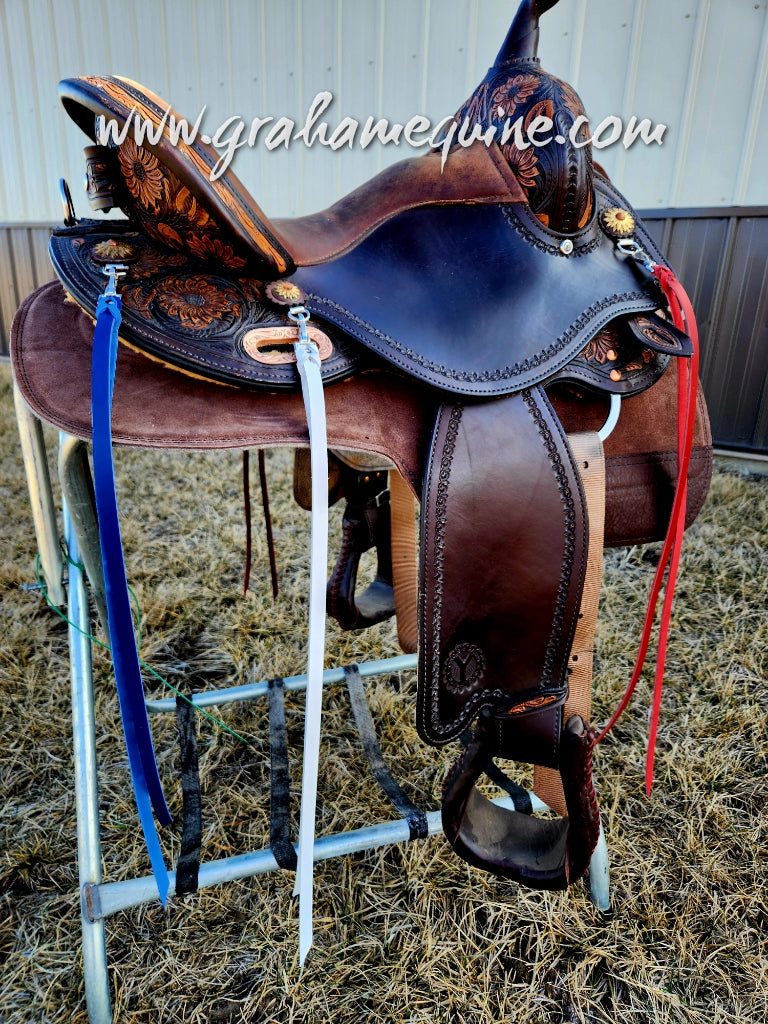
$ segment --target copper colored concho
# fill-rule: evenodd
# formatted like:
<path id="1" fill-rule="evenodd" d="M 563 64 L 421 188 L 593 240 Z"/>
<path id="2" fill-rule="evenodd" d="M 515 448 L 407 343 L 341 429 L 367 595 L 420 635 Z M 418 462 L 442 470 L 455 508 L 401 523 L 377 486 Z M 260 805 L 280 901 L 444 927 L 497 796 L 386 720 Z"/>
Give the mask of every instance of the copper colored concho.
<path id="1" fill-rule="evenodd" d="M 119 263 L 130 263 L 139 258 L 140 253 L 136 246 L 123 239 L 108 239 L 95 244 L 89 254 L 92 259 L 99 264 Z"/>
<path id="2" fill-rule="evenodd" d="M 289 325 L 252 328 L 243 336 L 241 344 L 244 351 L 248 356 L 258 362 L 269 365 L 283 365 L 297 362 L 293 347 L 298 338 L 298 327 Z M 308 339 L 317 345 L 320 361 L 325 361 L 333 352 L 333 346 L 329 337 L 316 326 L 309 324 L 307 328 Z"/>
<path id="3" fill-rule="evenodd" d="M 615 239 L 629 238 L 635 230 L 635 220 L 630 212 L 619 207 L 611 207 L 600 211 L 599 218 L 602 227 L 606 234 Z"/>
<path id="4" fill-rule="evenodd" d="M 265 288 L 265 295 L 272 303 L 281 307 L 288 307 L 300 304 L 304 302 L 305 296 L 304 292 L 295 284 L 291 282 L 283 280 L 269 282 Z"/>

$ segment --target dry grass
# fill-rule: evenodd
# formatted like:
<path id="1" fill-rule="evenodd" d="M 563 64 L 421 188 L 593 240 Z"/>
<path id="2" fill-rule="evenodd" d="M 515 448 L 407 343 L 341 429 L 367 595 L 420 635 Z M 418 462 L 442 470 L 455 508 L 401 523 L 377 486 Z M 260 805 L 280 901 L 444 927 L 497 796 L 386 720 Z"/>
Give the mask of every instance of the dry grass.
<path id="1" fill-rule="evenodd" d="M 566 894 L 531 893 L 470 868 L 455 858 L 440 838 L 324 863 L 317 870 L 317 942 L 301 980 L 296 962 L 297 924 L 291 877 L 274 875 L 210 889 L 169 903 L 118 914 L 106 923 L 116 1017 L 120 1022 L 360 1022 L 636 1022 L 709 1024 L 768 1020 L 768 943 L 766 698 L 768 482 L 718 472 L 706 509 L 688 536 L 669 660 L 655 788 L 649 801 L 642 794 L 648 684 L 595 760 L 612 862 L 613 914 L 604 917 L 591 905 L 582 883 Z M 0 367 L 0 508 L 5 531 L 0 568 L 2 733 L 0 765 L 3 793 L 0 893 L 2 898 L 0 1016 L 4 1024 L 86 1022 L 81 974 L 66 628 L 25 585 L 33 579 L 34 547 L 10 398 L 9 371 Z M 238 456 L 120 452 L 118 460 L 129 567 L 144 613 L 144 655 L 155 667 L 198 688 L 303 670 L 306 516 L 290 503 L 288 460 L 279 452 L 269 456 L 283 591 L 275 606 L 259 578 L 245 599 L 240 595 L 242 538 Z M 204 797 L 205 856 L 213 858 L 264 845 L 267 826 L 265 708 L 235 704 L 221 716 L 252 741 L 248 747 L 201 718 L 198 729 Z M 603 720 L 621 693 L 630 663 L 656 549 L 652 547 L 607 553 L 595 718 Z M 111 879 L 146 870 L 132 807 L 108 664 L 95 654 L 105 873 Z M 343 689 L 326 692 L 320 822 L 323 831 L 362 824 L 369 814 L 392 816 L 366 781 Z M 413 679 L 403 676 L 369 683 L 382 743 L 397 775 L 434 808 L 443 770 L 453 751 L 431 751 L 418 740 L 413 723 Z M 329 626 L 329 664 L 397 652 L 389 626 L 352 640 Z M 172 720 L 155 725 L 169 800 L 179 816 Z M 301 698 L 289 700 L 289 740 L 298 748 L 302 731 Z M 166 839 L 170 855 L 179 847 L 174 829 Z M 257 548 L 256 568 L 265 569 L 264 548 Z"/>

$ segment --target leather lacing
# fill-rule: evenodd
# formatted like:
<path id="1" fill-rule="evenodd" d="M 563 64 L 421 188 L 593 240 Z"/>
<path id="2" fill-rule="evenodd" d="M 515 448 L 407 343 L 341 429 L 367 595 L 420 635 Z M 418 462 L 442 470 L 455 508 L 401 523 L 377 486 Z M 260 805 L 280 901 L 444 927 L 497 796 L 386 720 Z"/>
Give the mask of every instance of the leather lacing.
<path id="1" fill-rule="evenodd" d="M 581 876 L 597 844 L 600 827 L 600 812 L 596 793 L 593 782 L 593 752 L 597 743 L 597 738 L 594 728 L 588 727 L 585 734 L 578 741 L 586 746 L 583 758 L 578 758 L 573 770 L 572 785 L 577 789 L 582 807 L 585 798 L 589 808 L 589 813 L 584 819 L 586 827 L 582 833 L 575 833 L 569 828 L 568 841 L 568 851 L 565 867 L 568 882 Z M 583 841 L 578 850 L 573 850 L 571 840 L 575 834 Z"/>

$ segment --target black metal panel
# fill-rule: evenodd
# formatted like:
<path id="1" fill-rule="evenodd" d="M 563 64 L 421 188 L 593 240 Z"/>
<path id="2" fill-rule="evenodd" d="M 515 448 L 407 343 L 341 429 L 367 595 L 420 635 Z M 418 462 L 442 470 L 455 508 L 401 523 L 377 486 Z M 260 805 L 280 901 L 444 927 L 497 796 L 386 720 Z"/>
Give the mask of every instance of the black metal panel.
<path id="1" fill-rule="evenodd" d="M 768 217 L 742 219 L 735 225 L 733 243 L 729 248 L 729 263 L 720 276 L 722 296 L 712 339 L 708 339 L 709 357 L 704 384 L 710 408 L 714 435 L 720 445 L 757 451 L 768 451 Z"/>
<path id="2" fill-rule="evenodd" d="M 689 293 L 697 315 L 701 345 L 701 379 L 712 423 L 715 446 L 768 454 L 768 238 L 768 211 L 764 208 L 731 208 L 718 210 L 647 211 L 644 220 Z"/>

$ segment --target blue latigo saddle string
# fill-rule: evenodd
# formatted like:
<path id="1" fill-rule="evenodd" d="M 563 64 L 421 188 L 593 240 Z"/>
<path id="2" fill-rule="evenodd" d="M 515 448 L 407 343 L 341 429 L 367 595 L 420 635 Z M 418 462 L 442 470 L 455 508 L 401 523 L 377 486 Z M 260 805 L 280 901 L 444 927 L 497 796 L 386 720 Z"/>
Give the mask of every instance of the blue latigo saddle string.
<path id="1" fill-rule="evenodd" d="M 116 289 L 117 277 L 128 269 L 118 264 L 109 264 L 103 269 L 109 278 L 108 286 L 97 302 L 92 362 L 92 398 L 91 405 L 94 484 L 108 617 L 109 636 L 119 703 L 131 777 L 138 813 L 161 902 L 165 905 L 169 888 L 169 877 L 164 861 L 153 813 L 160 825 L 169 825 L 172 819 L 165 800 L 155 758 L 145 701 L 126 575 L 117 505 L 112 448 L 112 403 L 118 344 L 118 331 L 121 320 L 121 300 Z"/>

